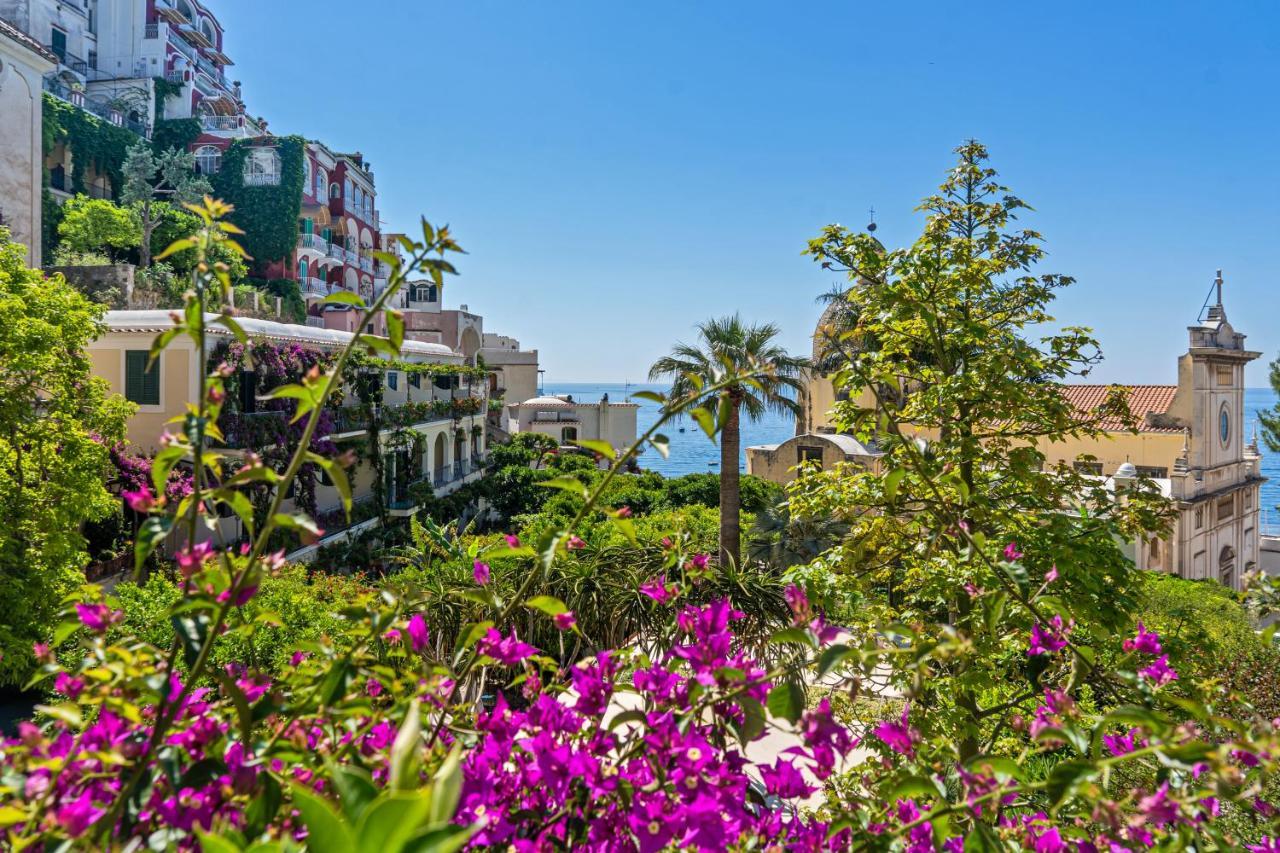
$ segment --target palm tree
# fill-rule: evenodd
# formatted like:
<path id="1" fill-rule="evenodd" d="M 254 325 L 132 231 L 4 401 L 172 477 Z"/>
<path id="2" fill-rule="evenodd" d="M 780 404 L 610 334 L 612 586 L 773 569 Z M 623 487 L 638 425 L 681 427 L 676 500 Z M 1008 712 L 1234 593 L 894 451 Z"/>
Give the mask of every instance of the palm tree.
<path id="1" fill-rule="evenodd" d="M 736 315 L 710 320 L 698 325 L 699 345 L 677 344 L 671 354 L 656 361 L 649 371 L 650 380 L 672 379 L 672 401 L 685 401 L 731 376 L 741 379 L 700 402 L 705 408 L 723 413 L 719 419 L 720 447 L 720 560 L 722 565 L 740 564 L 740 506 L 739 483 L 740 447 L 740 418 L 743 412 L 754 421 L 769 411 L 799 413 L 796 396 L 803 391 L 803 375 L 808 361 L 792 356 L 774 342 L 780 331 L 775 324 L 747 325 Z"/>

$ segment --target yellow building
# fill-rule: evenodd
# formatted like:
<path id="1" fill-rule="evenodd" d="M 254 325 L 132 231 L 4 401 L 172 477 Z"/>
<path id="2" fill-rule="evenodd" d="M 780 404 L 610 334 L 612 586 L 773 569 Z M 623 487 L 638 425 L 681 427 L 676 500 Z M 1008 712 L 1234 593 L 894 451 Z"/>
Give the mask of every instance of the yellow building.
<path id="1" fill-rule="evenodd" d="M 1188 327 L 1189 349 L 1178 359 L 1177 384 L 1120 386 L 1138 423 L 1137 432 L 1126 429 L 1119 420 L 1103 421 L 1106 437 L 1070 439 L 1044 447 L 1047 464 L 1067 463 L 1104 478 L 1114 487 L 1143 476 L 1152 479 L 1177 508 L 1177 517 L 1167 539 L 1129 544 L 1128 553 L 1139 567 L 1171 572 L 1193 579 L 1213 578 L 1239 589 L 1243 574 L 1256 568 L 1260 558 L 1260 515 L 1261 457 L 1255 439 L 1247 443 L 1244 434 L 1244 367 L 1261 354 L 1245 349 L 1245 337 L 1230 325 L 1221 301 L 1221 278 L 1217 279 L 1217 303 L 1209 309 L 1207 320 Z M 858 463 L 878 471 L 879 451 L 838 433 L 829 416 L 838 396 L 828 378 L 816 375 L 808 384 L 796 436 L 781 444 L 747 448 L 747 472 L 784 484 L 795 478 L 797 464 L 808 461 L 827 467 L 841 461 Z M 1102 404 L 1113 386 L 1069 385 L 1062 390 L 1077 409 L 1087 413 Z M 817 326 L 820 330 L 831 320 L 829 308 Z M 815 358 L 820 344 L 815 333 Z"/>
<path id="2" fill-rule="evenodd" d="M 429 484 L 435 496 L 447 494 L 480 477 L 485 449 L 486 383 L 452 376 L 432 376 L 401 369 L 381 370 L 380 435 L 383 464 L 382 493 L 391 515 L 407 515 L 417 509 L 418 484 Z M 139 407 L 128 425 L 129 452 L 155 454 L 161 434 L 180 428 L 169 421 L 183 414 L 188 401 L 197 400 L 204 372 L 191 339 L 179 336 L 148 368 L 149 349 L 154 338 L 174 325 L 169 311 L 108 311 L 105 322 L 108 330 L 87 349 L 95 374 Z M 240 370 L 235 413 L 224 412 L 222 427 L 232 454 L 252 449 L 266 422 L 284 424 L 288 413 L 264 409 L 251 368 Z M 351 332 L 242 317 L 237 320 L 251 339 L 316 351 L 336 351 L 350 342 Z M 367 413 L 351 398 L 328 410 L 334 427 L 327 437 L 334 441 L 367 440 L 370 427 Z M 405 340 L 401 352 L 402 363 L 464 367 L 464 355 L 440 343 Z M 348 473 L 355 502 L 368 501 L 379 486 L 371 466 L 361 461 Z M 316 487 L 315 505 L 320 517 L 340 518 L 341 498 L 336 488 L 322 477 Z M 230 333 L 207 315 L 211 349 L 220 341 L 231 341 Z M 241 534 L 237 518 L 221 519 L 221 536 L 233 541 Z M 307 556 L 296 552 L 290 558 L 301 559 Z M 336 524 L 321 523 L 333 532 Z"/>

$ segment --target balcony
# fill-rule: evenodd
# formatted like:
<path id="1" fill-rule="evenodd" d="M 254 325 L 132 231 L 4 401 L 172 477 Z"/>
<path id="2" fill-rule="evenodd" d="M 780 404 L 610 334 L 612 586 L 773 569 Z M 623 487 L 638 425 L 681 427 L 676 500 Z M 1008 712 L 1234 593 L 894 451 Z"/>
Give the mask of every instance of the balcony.
<path id="1" fill-rule="evenodd" d="M 355 250 L 345 249 L 344 254 L 346 263 L 354 266 L 358 264 L 359 260 L 358 254 Z"/>
<path id="2" fill-rule="evenodd" d="M 439 488 L 448 485 L 454 481 L 453 466 L 446 465 L 434 472 L 433 481 L 433 486 Z"/>
<path id="3" fill-rule="evenodd" d="M 202 128 L 206 131 L 221 131 L 238 130 L 242 126 L 243 120 L 243 116 L 237 115 L 205 115 L 200 117 Z"/>
<path id="4" fill-rule="evenodd" d="M 182 71 L 168 71 L 164 73 L 164 78 L 168 83 L 178 85 L 184 85 L 188 82 L 186 72 Z"/>
<path id="5" fill-rule="evenodd" d="M 326 252 L 328 257 L 340 261 L 345 261 L 346 257 L 346 252 L 345 248 L 337 244 L 330 243 L 327 247 Z"/>
<path id="6" fill-rule="evenodd" d="M 58 98 L 91 113 L 116 126 L 125 128 L 143 138 L 149 138 L 150 131 L 147 125 L 142 122 L 128 118 L 104 100 L 86 98 L 85 94 L 81 91 L 70 88 L 55 77 L 45 77 L 43 81 L 43 89 Z"/>
<path id="7" fill-rule="evenodd" d="M 316 234 L 308 234 L 304 233 L 299 235 L 298 244 L 298 248 L 311 251 L 323 255 L 327 252 L 328 242 L 321 236 Z"/>
<path id="8" fill-rule="evenodd" d="M 221 86 L 225 88 L 227 84 L 222 69 L 202 56 L 198 56 L 196 61 L 197 67 L 200 71 L 204 73 Z"/>
<path id="9" fill-rule="evenodd" d="M 372 259 L 366 256 L 359 257 L 359 268 L 366 272 L 372 273 L 374 268 Z"/>
<path id="10" fill-rule="evenodd" d="M 190 25 L 191 21 L 179 10 L 176 7 L 172 0 L 156 0 L 155 7 L 157 15 L 172 23 L 186 25 Z"/>
<path id="11" fill-rule="evenodd" d="M 77 56 L 66 49 L 65 45 L 61 46 L 45 45 L 48 50 L 57 56 L 60 63 L 80 76 L 88 76 L 90 69 L 90 65 L 82 58 Z"/>
<path id="12" fill-rule="evenodd" d="M 329 292 L 329 288 L 325 280 L 312 276 L 306 276 L 299 280 L 300 287 L 304 294 L 308 295 L 327 296 Z"/>
<path id="13" fill-rule="evenodd" d="M 280 175 L 271 173 L 250 173 L 243 175 L 243 182 L 245 186 L 278 186 L 280 183 Z"/>

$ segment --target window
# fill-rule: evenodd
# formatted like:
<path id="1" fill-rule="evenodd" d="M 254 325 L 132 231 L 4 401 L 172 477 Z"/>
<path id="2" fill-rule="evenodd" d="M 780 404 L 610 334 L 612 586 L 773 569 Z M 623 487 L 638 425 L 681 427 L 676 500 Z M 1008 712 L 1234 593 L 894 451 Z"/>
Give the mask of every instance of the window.
<path id="1" fill-rule="evenodd" d="M 280 181 L 281 163 L 278 152 L 273 148 L 256 148 L 251 151 L 245 160 L 244 171 L 244 183 L 251 186 L 258 185 L 279 185 Z"/>
<path id="2" fill-rule="evenodd" d="M 239 385 L 240 407 L 242 413 L 247 414 L 257 412 L 257 384 L 255 371 L 247 370 L 241 372 Z"/>
<path id="3" fill-rule="evenodd" d="M 576 427 L 562 427 L 561 440 L 562 444 L 578 440 L 577 439 L 578 435 Z"/>
<path id="4" fill-rule="evenodd" d="M 196 149 L 196 172 L 203 174 L 218 174 L 223 166 L 223 152 L 215 145 L 203 145 Z"/>
<path id="5" fill-rule="evenodd" d="M 797 449 L 797 460 L 798 464 L 802 464 L 811 462 L 816 464 L 821 469 L 823 462 L 823 448 L 815 446 L 799 446 Z"/>
<path id="6" fill-rule="evenodd" d="M 1217 504 L 1217 520 L 1221 521 L 1232 518 L 1234 511 L 1234 502 L 1233 497 L 1229 496 L 1219 500 Z"/>
<path id="7" fill-rule="evenodd" d="M 1231 421 L 1229 411 L 1225 403 L 1220 407 L 1219 418 L 1219 424 L 1220 440 L 1224 447 L 1229 444 L 1231 435 Z"/>
<path id="8" fill-rule="evenodd" d="M 1197 530 L 1203 528 L 1204 524 L 1204 507 L 1197 507 L 1195 513 L 1195 527 Z"/>
<path id="9" fill-rule="evenodd" d="M 1253 492 L 1250 488 L 1244 491 L 1244 505 L 1245 509 L 1250 509 L 1253 505 Z"/>
<path id="10" fill-rule="evenodd" d="M 408 382 L 409 386 L 416 389 L 421 387 L 421 378 L 420 374 L 416 372 L 408 373 Z"/>
<path id="11" fill-rule="evenodd" d="M 66 61 L 67 54 L 66 45 L 66 32 L 54 26 L 51 33 L 51 42 L 50 49 L 64 64 Z"/>
<path id="12" fill-rule="evenodd" d="M 1166 467 L 1144 466 L 1136 466 L 1137 474 L 1139 477 L 1153 479 L 1168 479 L 1168 470 Z"/>
<path id="13" fill-rule="evenodd" d="M 350 203 L 354 204 L 354 187 L 350 178 L 345 179 L 345 191 L 344 198 Z"/>
<path id="14" fill-rule="evenodd" d="M 1073 466 L 1076 471 L 1081 473 L 1101 476 L 1103 472 L 1103 467 L 1101 462 L 1081 461 L 1073 462 Z"/>
<path id="15" fill-rule="evenodd" d="M 341 197 L 341 187 L 336 181 L 330 185 L 330 199 L 337 199 Z"/>
<path id="16" fill-rule="evenodd" d="M 129 401 L 142 405 L 158 406 L 160 402 L 159 379 L 159 358 L 147 368 L 150 355 L 149 350 L 128 350 L 126 354 L 125 396 Z"/>
<path id="17" fill-rule="evenodd" d="M 301 258 L 298 263 L 299 277 L 305 279 L 308 274 L 308 262 L 306 258 Z"/>
<path id="18" fill-rule="evenodd" d="M 398 386 L 398 371 L 387 371 L 387 387 L 392 390 L 397 390 Z"/>
<path id="19" fill-rule="evenodd" d="M 325 191 L 326 177 L 321 169 L 317 168 L 314 180 L 314 196 L 318 201 L 326 199 Z"/>

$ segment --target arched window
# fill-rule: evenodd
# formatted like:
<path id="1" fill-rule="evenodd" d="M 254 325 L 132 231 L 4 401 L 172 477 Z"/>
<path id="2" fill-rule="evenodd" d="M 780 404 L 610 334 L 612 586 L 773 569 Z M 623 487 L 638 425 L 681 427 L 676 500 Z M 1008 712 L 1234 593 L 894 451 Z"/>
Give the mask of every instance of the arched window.
<path id="1" fill-rule="evenodd" d="M 326 198 L 325 189 L 327 178 L 323 169 L 317 166 L 315 170 L 314 183 L 314 196 L 318 201 L 322 201 Z"/>
<path id="2" fill-rule="evenodd" d="M 190 21 L 194 22 L 196 16 L 194 14 L 190 3 L 185 0 L 178 0 L 177 4 L 177 8 L 180 13 Z"/>
<path id="3" fill-rule="evenodd" d="M 308 260 L 304 257 L 299 260 L 298 267 L 299 275 L 300 279 L 306 279 L 308 275 Z"/>
<path id="4" fill-rule="evenodd" d="M 336 181 L 330 185 L 330 192 L 329 194 L 331 199 L 337 199 L 341 197 L 341 187 Z"/>
<path id="5" fill-rule="evenodd" d="M 245 160 L 244 171 L 244 181 L 246 185 L 278 185 L 280 181 L 281 162 L 278 152 L 273 148 L 257 148 L 252 150 Z"/>
<path id="6" fill-rule="evenodd" d="M 208 39 L 210 43 L 215 45 L 217 44 L 216 33 L 209 19 L 207 18 L 203 18 L 200 23 L 200 29 L 204 36 Z"/>
<path id="7" fill-rule="evenodd" d="M 217 146 L 207 145 L 197 149 L 195 153 L 195 160 L 196 170 L 203 175 L 211 175 L 216 174 L 221 170 L 222 152 Z"/>
<path id="8" fill-rule="evenodd" d="M 1226 546 L 1220 551 L 1219 566 L 1219 580 L 1224 586 L 1234 589 L 1235 585 L 1235 567 L 1236 555 L 1234 549 L 1230 546 Z"/>

